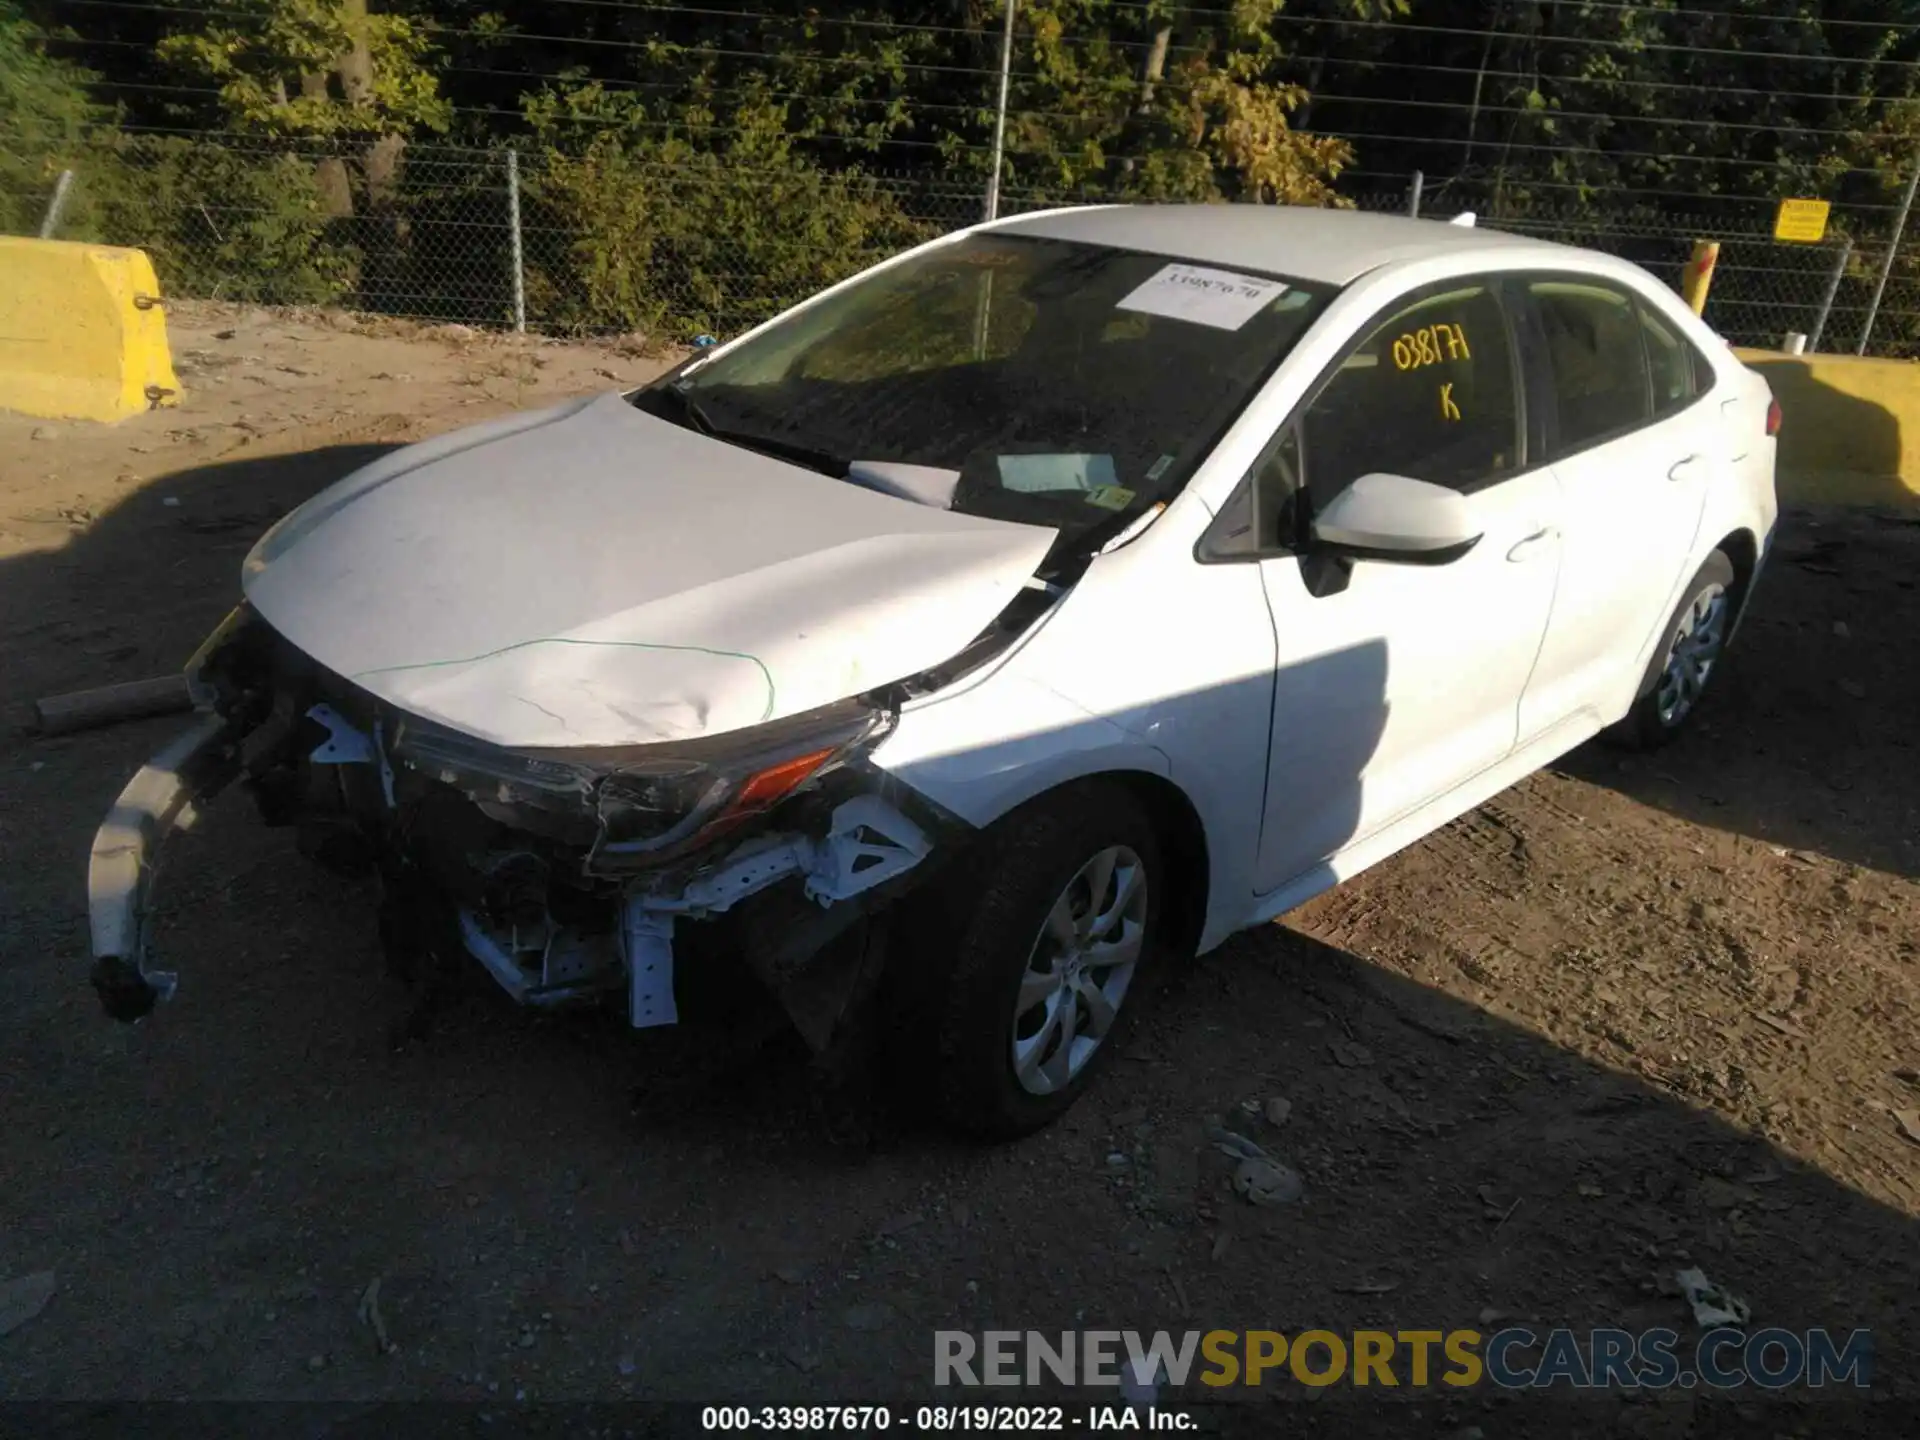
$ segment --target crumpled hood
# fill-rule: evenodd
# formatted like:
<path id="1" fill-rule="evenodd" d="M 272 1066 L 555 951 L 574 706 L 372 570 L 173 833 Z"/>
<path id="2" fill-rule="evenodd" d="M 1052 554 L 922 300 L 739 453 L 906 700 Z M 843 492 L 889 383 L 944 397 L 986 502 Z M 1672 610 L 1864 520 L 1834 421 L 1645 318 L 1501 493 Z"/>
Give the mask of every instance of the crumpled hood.
<path id="1" fill-rule="evenodd" d="M 951 513 L 892 498 L 688 431 L 607 395 L 477 426 L 392 453 L 330 487 L 269 531 L 245 562 L 247 599 L 289 641 L 327 668 L 404 710 L 501 745 L 541 747 L 643 744 L 717 734 L 802 712 L 913 674 L 954 655 L 1014 597 L 1050 549 L 1054 530 Z"/>

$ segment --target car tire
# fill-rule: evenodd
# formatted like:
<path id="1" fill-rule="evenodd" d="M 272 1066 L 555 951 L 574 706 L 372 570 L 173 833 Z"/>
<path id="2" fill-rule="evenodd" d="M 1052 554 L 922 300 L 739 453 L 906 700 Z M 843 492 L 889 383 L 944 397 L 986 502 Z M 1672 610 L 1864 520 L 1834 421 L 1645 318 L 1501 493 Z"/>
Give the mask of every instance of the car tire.
<path id="1" fill-rule="evenodd" d="M 1634 703 L 1625 717 L 1606 732 L 1607 738 L 1620 747 L 1635 750 L 1654 750 L 1678 737 L 1697 712 L 1700 699 L 1722 661 L 1737 609 L 1737 575 L 1728 557 L 1718 550 L 1711 553 L 1686 589 L 1657 646 Z"/>
<path id="2" fill-rule="evenodd" d="M 1041 1129 L 1069 1109 L 1121 1043 L 1137 1014 L 1167 908 L 1158 838 L 1140 806 L 1119 784 L 1099 781 L 1075 785 L 1022 807 L 991 827 L 942 883 L 936 923 L 946 940 L 920 975 L 933 1044 L 919 1062 L 941 1115 L 953 1128 L 983 1139 L 1012 1139 Z"/>

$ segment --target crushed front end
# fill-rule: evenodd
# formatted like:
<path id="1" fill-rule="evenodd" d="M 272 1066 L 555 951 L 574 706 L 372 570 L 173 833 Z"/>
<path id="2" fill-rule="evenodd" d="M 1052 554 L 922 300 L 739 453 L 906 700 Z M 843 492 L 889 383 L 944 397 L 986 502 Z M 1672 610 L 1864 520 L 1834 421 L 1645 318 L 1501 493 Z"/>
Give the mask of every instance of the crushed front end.
<path id="1" fill-rule="evenodd" d="M 405 714 L 319 666 L 244 605 L 215 632 L 188 668 L 201 713 L 194 726 L 133 779 L 97 834 L 88 878 L 95 986 L 110 1014 L 136 1020 L 173 989 L 173 977 L 147 967 L 145 932 L 151 879 L 165 834 L 226 785 L 248 789 L 267 825 L 293 827 L 302 853 L 329 868 L 378 880 L 381 943 L 399 970 L 454 953 L 472 957 L 520 1004 L 544 1007 L 619 999 L 636 1028 L 676 1022 L 676 948 L 720 945 L 761 979 L 814 1047 L 825 1048 L 859 981 L 860 960 L 837 961 L 835 942 L 875 907 L 925 879 L 937 840 L 957 823 L 864 759 L 894 723 L 895 709 L 884 696 L 850 700 L 732 734 L 612 749 L 510 749 Z"/>

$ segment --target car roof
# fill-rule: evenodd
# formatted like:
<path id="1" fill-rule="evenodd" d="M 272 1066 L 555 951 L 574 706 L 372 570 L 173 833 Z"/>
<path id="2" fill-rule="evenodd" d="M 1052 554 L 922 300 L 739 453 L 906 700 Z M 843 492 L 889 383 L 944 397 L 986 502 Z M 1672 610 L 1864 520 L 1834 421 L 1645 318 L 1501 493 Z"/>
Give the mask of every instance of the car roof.
<path id="1" fill-rule="evenodd" d="M 1244 268 L 1307 281 L 1343 286 L 1382 266 L 1444 254 L 1458 256 L 1482 253 L 1511 262 L 1518 251 L 1537 250 L 1543 264 L 1565 265 L 1572 257 L 1599 258 L 1574 247 L 1440 221 L 1347 210 L 1256 204 L 1150 204 L 1089 207 L 1045 212 L 994 222 L 992 231 L 1111 246 L 1205 264 Z"/>

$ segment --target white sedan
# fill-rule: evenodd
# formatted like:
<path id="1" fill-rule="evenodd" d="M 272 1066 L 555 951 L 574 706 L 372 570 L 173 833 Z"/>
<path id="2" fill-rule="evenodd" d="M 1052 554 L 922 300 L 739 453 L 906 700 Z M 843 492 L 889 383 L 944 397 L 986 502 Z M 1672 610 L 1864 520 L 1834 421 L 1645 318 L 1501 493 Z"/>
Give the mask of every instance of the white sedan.
<path id="1" fill-rule="evenodd" d="M 990 223 L 910 250 L 689 361 L 649 387 L 507 418 L 397 451 L 339 482 L 274 526 L 244 563 L 243 602 L 189 666 L 204 715 L 132 782 L 97 837 L 90 878 L 95 985 L 112 1014 L 141 1016 L 174 982 L 145 955 L 146 888 L 155 848 L 181 809 L 242 775 L 268 822 L 294 825 L 309 856 L 376 877 L 381 936 L 398 972 L 421 982 L 477 960 L 516 1001 L 541 1006 L 617 1001 L 636 1027 L 670 1023 L 759 993 L 830 1058 L 889 1042 L 959 1127 L 1002 1137 L 1038 1128 L 1073 1103 L 1139 1010 L 1139 978 L 1154 961 L 1204 952 L 1374 864 L 1601 731 L 1656 745 L 1686 725 L 1752 592 L 1773 532 L 1776 409 L 1765 383 L 1645 271 L 1606 256 L 1456 225 L 1299 208 L 1076 208 Z"/>

